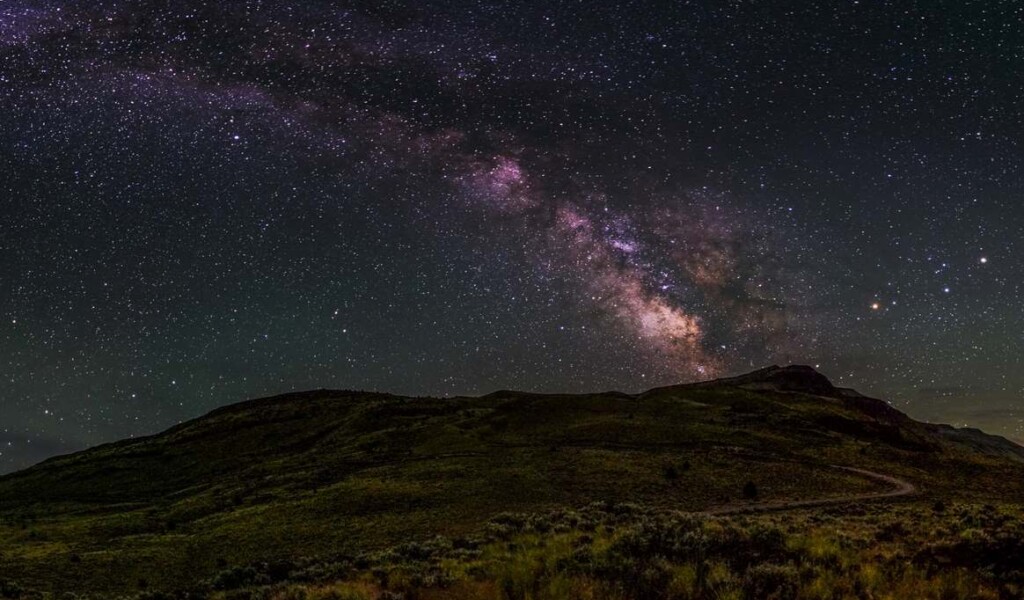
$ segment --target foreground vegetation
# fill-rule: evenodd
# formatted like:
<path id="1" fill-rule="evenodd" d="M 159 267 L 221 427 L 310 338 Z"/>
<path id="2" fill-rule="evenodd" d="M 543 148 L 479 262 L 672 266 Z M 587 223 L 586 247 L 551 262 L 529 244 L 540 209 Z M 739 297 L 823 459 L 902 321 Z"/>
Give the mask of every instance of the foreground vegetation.
<path id="1" fill-rule="evenodd" d="M 951 600 L 1020 598 L 1024 592 L 1024 518 L 1018 506 L 948 505 L 938 502 L 930 506 L 919 503 L 857 505 L 786 513 L 712 518 L 633 505 L 595 503 L 577 510 L 557 510 L 539 514 L 499 514 L 473 535 L 406 543 L 376 552 L 225 567 L 213 577 L 175 592 L 140 592 L 134 598 L 151 600 L 209 597 L 225 600 L 423 600 L 698 599 L 920 599 Z M 0 581 L 0 597 L 27 599 L 43 596 Z"/>
<path id="2" fill-rule="evenodd" d="M 937 599 L 1020 598 L 1024 588 L 1024 522 L 1018 509 L 976 505 L 945 508 L 941 503 L 929 508 L 918 505 L 839 508 L 801 514 L 710 519 L 628 505 L 592 505 L 578 511 L 558 511 L 537 515 L 505 514 L 492 519 L 481 535 L 453 540 L 437 538 L 425 544 L 409 543 L 372 555 L 292 566 L 266 565 L 224 571 L 209 586 L 221 598 L 327 599 L 332 598 L 448 598 L 521 600 L 577 598 L 688 599 L 817 599 L 850 598 Z"/>

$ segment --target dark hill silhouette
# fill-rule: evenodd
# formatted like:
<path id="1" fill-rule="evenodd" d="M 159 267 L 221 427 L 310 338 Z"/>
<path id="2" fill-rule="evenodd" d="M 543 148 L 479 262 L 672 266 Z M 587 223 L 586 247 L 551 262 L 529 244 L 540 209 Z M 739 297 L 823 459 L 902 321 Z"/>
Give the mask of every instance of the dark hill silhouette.
<path id="1" fill-rule="evenodd" d="M 809 366 L 771 367 L 734 378 L 653 389 L 643 393 L 547 394 L 502 391 L 475 398 L 414 398 L 353 391 L 317 390 L 264 398 L 227 406 L 153 436 L 114 443 L 54 459 L 0 479 L 0 571 L 43 590 L 123 593 L 142 579 L 157 587 L 189 577 L 209 576 L 219 565 L 356 551 L 439 534 L 456 535 L 473 530 L 497 513 L 583 505 L 594 501 L 633 502 L 710 513 L 743 501 L 748 482 L 756 485 L 758 506 L 814 506 L 830 499 L 889 497 L 893 481 L 910 482 L 921 495 L 1020 497 L 1024 449 L 1000 437 L 915 421 L 887 403 L 836 386 Z"/>
<path id="2" fill-rule="evenodd" d="M 718 386 L 732 386 L 771 389 L 829 396 L 838 395 L 839 391 L 828 378 L 820 373 L 812 367 L 805 365 L 792 365 L 784 367 L 774 365 L 747 374 L 734 377 L 715 380 L 697 385 Z"/>

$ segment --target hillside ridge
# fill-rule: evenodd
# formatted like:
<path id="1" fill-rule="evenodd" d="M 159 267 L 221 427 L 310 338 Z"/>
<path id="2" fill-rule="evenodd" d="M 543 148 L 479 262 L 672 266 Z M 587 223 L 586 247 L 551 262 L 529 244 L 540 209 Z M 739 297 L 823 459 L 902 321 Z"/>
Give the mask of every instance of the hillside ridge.
<path id="1" fill-rule="evenodd" d="M 828 377 L 809 365 L 794 364 L 785 366 L 772 365 L 744 374 L 696 382 L 657 387 L 634 394 L 613 390 L 593 394 L 579 393 L 536 392 L 501 389 L 479 396 L 404 396 L 387 392 L 324 388 L 288 392 L 230 403 L 152 434 L 127 438 L 48 458 L 27 468 L 0 476 L 0 481 L 16 477 L 31 469 L 50 466 L 98 450 L 122 448 L 145 443 L 176 433 L 209 419 L 268 406 L 328 398 L 337 401 L 364 401 L 383 399 L 421 401 L 471 399 L 530 398 L 583 398 L 595 395 L 640 400 L 665 391 L 725 387 L 737 387 L 758 391 L 773 391 L 804 394 L 837 399 L 870 415 L 892 422 L 916 421 L 884 400 L 868 397 L 851 388 L 836 387 Z M 974 440 L 982 446 L 1024 459 L 1024 446 L 1004 437 L 970 427 L 957 427 L 947 424 L 928 424 L 944 435 Z"/>
<path id="2" fill-rule="evenodd" d="M 314 390 L 258 398 L 222 407 L 155 435 L 125 440 L 52 459 L 0 479 L 0 571 L 37 589 L 53 592 L 96 590 L 116 595 L 132 589 L 142 578 L 156 588 L 214 575 L 223 564 L 242 565 L 306 556 L 356 554 L 438 535 L 456 537 L 476 531 L 496 515 L 624 503 L 690 513 L 819 507 L 851 501 L 927 502 L 929 498 L 1019 498 L 1024 492 L 1024 448 L 996 436 L 916 421 L 885 402 L 839 388 L 809 366 L 771 367 L 731 378 L 650 389 L 640 393 L 549 394 L 501 390 L 477 397 L 408 397 L 378 392 Z M 892 482 L 899 480 L 916 495 L 893 495 Z"/>

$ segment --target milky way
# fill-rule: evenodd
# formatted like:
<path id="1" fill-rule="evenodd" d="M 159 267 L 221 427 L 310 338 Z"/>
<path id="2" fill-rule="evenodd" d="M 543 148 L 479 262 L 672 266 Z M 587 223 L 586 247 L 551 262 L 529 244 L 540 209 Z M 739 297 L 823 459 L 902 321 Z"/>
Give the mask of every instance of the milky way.
<path id="1" fill-rule="evenodd" d="M 0 286 L 0 471 L 85 445 L 155 431 L 232 401 L 295 389 L 331 387 L 446 395 L 510 388 L 569 391 L 626 390 L 727 375 L 775 363 L 812 363 L 838 382 L 889 398 L 918 417 L 978 425 L 1022 439 L 1024 326 L 1020 149 L 1021 9 L 1010 2 L 965 2 L 958 5 L 808 2 L 796 7 L 754 3 L 342 2 L 111 0 L 98 1 L 10 0 L 0 5 Z"/>

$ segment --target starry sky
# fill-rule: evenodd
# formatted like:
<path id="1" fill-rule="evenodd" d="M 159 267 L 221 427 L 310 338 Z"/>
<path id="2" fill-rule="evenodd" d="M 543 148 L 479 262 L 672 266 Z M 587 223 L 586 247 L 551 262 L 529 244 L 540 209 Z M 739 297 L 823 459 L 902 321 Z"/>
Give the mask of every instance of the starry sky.
<path id="1" fill-rule="evenodd" d="M 1002 0 L 686 1 L 667 2 L 328 0 L 0 0 L 0 473 L 52 455 L 157 430 L 245 398 L 308 388 L 366 389 L 425 395 L 477 394 L 503 388 L 543 391 L 638 390 L 794 362 L 814 365 L 837 382 L 889 400 L 915 417 L 972 426 L 1024 440 L 1024 204 L 1023 168 L 1024 6 Z"/>

